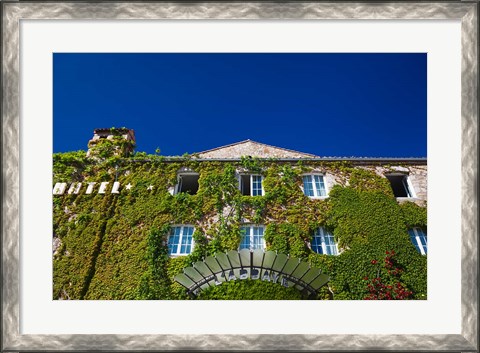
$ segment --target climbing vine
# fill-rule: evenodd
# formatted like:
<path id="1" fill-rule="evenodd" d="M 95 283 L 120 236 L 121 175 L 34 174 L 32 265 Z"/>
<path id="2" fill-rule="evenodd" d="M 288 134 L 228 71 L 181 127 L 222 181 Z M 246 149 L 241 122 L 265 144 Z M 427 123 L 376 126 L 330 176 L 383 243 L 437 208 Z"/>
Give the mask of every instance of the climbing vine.
<path id="1" fill-rule="evenodd" d="M 373 272 L 371 276 L 367 276 L 363 279 L 366 283 L 366 291 L 367 293 L 364 299 L 369 300 L 403 300 L 412 298 L 413 292 L 407 288 L 405 284 L 401 282 L 401 275 L 404 271 L 397 263 L 395 256 L 395 251 L 391 250 L 392 251 L 387 251 L 383 263 L 380 263 L 376 260 L 371 260 L 372 268 Z"/>
<path id="2" fill-rule="evenodd" d="M 426 227 L 426 209 L 411 202 L 398 204 L 386 179 L 367 168 L 359 168 L 345 162 L 323 162 L 301 161 L 295 164 L 246 157 L 233 162 L 201 161 L 188 155 L 175 159 L 141 153 L 126 156 L 97 153 L 102 159 L 87 158 L 84 151 L 54 154 L 53 159 L 53 182 L 120 182 L 122 188 L 119 194 L 86 194 L 85 187 L 77 194 L 53 196 L 53 231 L 59 244 L 54 255 L 54 276 L 53 297 L 71 299 L 188 299 L 185 289 L 172 280 L 182 269 L 217 253 L 237 249 L 241 240 L 241 223 L 266 224 L 264 239 L 269 249 L 303 259 L 330 276 L 330 282 L 319 292 L 318 299 L 364 299 L 366 295 L 365 277 L 371 278 L 372 261 L 385 262 L 385 252 L 394 250 L 396 266 L 402 269 L 396 279 L 412 293 L 404 298 L 426 299 L 426 257 L 419 254 L 409 240 L 408 228 L 415 226 Z M 201 293 L 199 299 L 300 299 L 295 289 L 258 281 L 243 281 L 225 284 Z M 168 257 L 167 242 L 171 225 L 188 224 L 196 228 L 193 236 L 195 245 L 191 254 L 174 258 Z M 312 199 L 302 193 L 302 174 L 317 170 L 336 176 L 336 184 L 329 192 L 329 198 Z M 311 250 L 312 234 L 317 227 L 324 227 L 333 234 L 341 251 L 338 256 L 320 255 Z M 237 172 L 263 175 L 264 196 L 245 196 L 240 192 Z M 199 174 L 197 194 L 173 193 L 179 170 L 190 170 Z M 127 184 L 133 185 L 131 189 L 124 189 Z"/>

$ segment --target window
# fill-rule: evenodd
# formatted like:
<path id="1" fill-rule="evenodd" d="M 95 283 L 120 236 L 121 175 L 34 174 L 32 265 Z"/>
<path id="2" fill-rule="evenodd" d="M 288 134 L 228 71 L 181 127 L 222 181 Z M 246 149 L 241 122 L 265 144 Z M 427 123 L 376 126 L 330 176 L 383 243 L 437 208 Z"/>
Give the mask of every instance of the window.
<path id="1" fill-rule="evenodd" d="M 191 173 L 182 173 L 178 175 L 178 182 L 175 188 L 175 194 L 182 193 L 182 192 L 187 193 L 191 195 L 195 195 L 198 191 L 199 187 L 198 179 L 199 181 L 199 174 L 189 172 Z"/>
<path id="2" fill-rule="evenodd" d="M 311 246 L 312 250 L 317 253 L 321 254 L 332 255 L 338 255 L 338 249 L 336 244 L 334 240 L 334 236 L 322 227 L 315 230 L 312 241 Z"/>
<path id="3" fill-rule="evenodd" d="M 390 183 L 395 197 L 406 197 L 411 198 L 415 197 L 415 195 L 413 191 L 413 188 L 407 175 L 386 175 L 386 177 L 389 181 Z"/>
<path id="4" fill-rule="evenodd" d="M 168 252 L 170 256 L 186 255 L 191 253 L 193 245 L 193 238 L 194 226 L 181 225 L 183 226 L 175 226 L 171 227 L 171 229 L 168 240 Z"/>
<path id="5" fill-rule="evenodd" d="M 423 255 L 427 255 L 427 238 L 426 231 L 424 231 L 420 228 L 416 227 L 415 228 L 409 229 L 410 238 L 412 242 L 415 246 L 417 250 L 418 251 Z"/>
<path id="6" fill-rule="evenodd" d="M 326 197 L 327 195 L 323 175 L 311 174 L 313 175 L 305 175 L 302 177 L 303 179 L 304 194 L 309 197 Z"/>
<path id="7" fill-rule="evenodd" d="M 242 174 L 240 177 L 240 188 L 242 195 L 251 196 L 263 196 L 263 185 L 262 187 L 263 176 L 259 175 Z"/>
<path id="8" fill-rule="evenodd" d="M 238 250 L 244 249 L 248 249 L 252 250 L 259 249 L 264 249 L 265 245 L 263 237 L 264 235 L 264 226 L 250 226 L 242 226 L 240 229 L 243 236 Z"/>

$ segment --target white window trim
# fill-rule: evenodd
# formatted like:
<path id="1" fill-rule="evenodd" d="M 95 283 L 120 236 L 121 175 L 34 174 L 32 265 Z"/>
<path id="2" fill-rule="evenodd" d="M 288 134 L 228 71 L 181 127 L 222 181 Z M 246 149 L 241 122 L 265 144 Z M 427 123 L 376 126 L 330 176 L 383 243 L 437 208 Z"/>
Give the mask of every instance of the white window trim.
<path id="1" fill-rule="evenodd" d="M 336 256 L 340 253 L 339 252 L 337 241 L 336 243 L 334 239 L 336 254 L 328 254 L 327 251 L 327 247 L 325 239 L 325 235 L 326 231 L 324 227 L 319 227 L 318 230 L 320 230 L 320 235 L 317 235 L 314 233 L 313 237 L 320 237 L 320 239 L 323 255 Z M 334 235 L 329 233 L 329 235 Z"/>
<path id="2" fill-rule="evenodd" d="M 410 196 L 404 197 L 396 197 L 397 200 L 414 200 L 418 199 L 415 190 L 408 174 L 402 173 L 389 173 L 386 175 L 397 176 L 403 176 L 405 177 L 403 181 L 402 180 L 402 184 L 406 181 L 408 189 L 406 194 L 410 194 Z"/>
<path id="3" fill-rule="evenodd" d="M 407 198 L 413 199 L 411 198 L 417 198 L 415 191 L 411 182 L 410 177 L 409 175 L 405 175 L 405 177 L 404 181 L 406 181 L 408 189 L 411 195 Z"/>
<path id="4" fill-rule="evenodd" d="M 254 195 L 257 196 L 265 196 L 264 185 L 263 187 L 264 176 L 260 174 L 238 173 L 238 182 L 239 182 L 238 186 L 239 190 L 243 193 L 242 188 L 242 182 L 241 177 L 247 175 L 249 175 L 250 179 L 250 196 L 253 196 L 253 176 L 257 176 L 261 177 L 261 195 Z"/>
<path id="5" fill-rule="evenodd" d="M 321 173 L 307 173 L 301 175 L 302 179 L 301 189 L 304 195 L 311 199 L 325 199 L 329 197 L 329 190 L 327 186 L 325 174 Z M 314 178 L 315 175 L 322 176 L 325 189 L 325 196 L 308 196 L 305 194 L 305 190 L 303 185 L 303 177 L 306 176 L 310 176 L 312 177 L 312 181 L 314 192 L 315 195 L 317 192 L 317 190 Z"/>
<path id="6" fill-rule="evenodd" d="M 241 223 L 240 228 L 249 227 L 249 234 L 242 235 L 241 241 L 240 244 L 242 243 L 243 242 L 243 238 L 244 236 L 248 236 L 250 245 L 249 250 L 251 251 L 256 250 L 252 248 L 254 234 L 253 236 L 253 227 L 263 228 L 262 245 L 262 249 L 264 250 L 266 249 L 265 234 L 265 229 L 266 229 L 265 225 L 261 224 L 242 224 Z M 238 250 L 240 250 L 240 245 L 239 246 Z"/>
<path id="7" fill-rule="evenodd" d="M 168 248 L 168 242 L 169 238 L 171 235 L 171 231 L 172 229 L 177 227 L 181 227 L 181 231 L 179 240 L 179 244 L 177 248 L 177 252 L 170 254 L 169 252 L 169 257 L 173 257 L 186 256 L 192 253 L 194 248 L 195 242 L 193 237 L 194 231 L 195 233 L 195 228 L 193 225 L 189 224 L 174 224 L 176 225 L 171 225 L 170 232 L 168 233 L 167 244 L 167 250 Z M 184 234 L 184 229 L 185 227 L 189 227 L 193 228 L 192 236 L 191 249 L 190 253 L 186 254 L 180 253 L 180 252 L 182 241 Z"/>
<path id="8" fill-rule="evenodd" d="M 414 227 L 410 229 L 413 230 L 413 231 L 415 235 L 415 239 L 417 243 L 419 250 L 420 248 L 420 253 L 423 255 L 427 255 L 423 247 L 423 244 L 421 243 L 420 236 L 418 232 L 419 227 Z M 428 248 L 428 235 L 426 240 L 427 246 L 427 250 Z M 421 231 L 424 233 L 426 233 L 422 231 L 424 230 Z"/>
<path id="9" fill-rule="evenodd" d="M 181 172 L 177 173 L 177 183 L 174 188 L 173 190 L 173 194 L 171 195 L 175 195 L 178 194 L 181 186 L 182 179 L 181 177 L 185 175 L 194 175 L 199 176 L 199 173 L 198 173 L 191 171 L 187 171 L 185 172 Z"/>

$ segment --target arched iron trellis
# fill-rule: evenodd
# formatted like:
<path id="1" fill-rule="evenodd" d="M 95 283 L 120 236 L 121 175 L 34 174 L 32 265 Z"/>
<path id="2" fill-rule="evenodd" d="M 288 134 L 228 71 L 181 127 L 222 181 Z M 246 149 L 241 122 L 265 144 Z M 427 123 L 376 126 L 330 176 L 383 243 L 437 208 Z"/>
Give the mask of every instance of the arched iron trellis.
<path id="1" fill-rule="evenodd" d="M 197 262 L 191 267 L 185 268 L 183 273 L 177 275 L 174 279 L 187 289 L 189 295 L 193 297 L 197 296 L 199 292 L 209 287 L 216 286 L 229 281 L 251 279 L 278 283 L 286 287 L 294 287 L 301 291 L 304 295 L 310 298 L 315 297 L 319 289 L 329 281 L 329 277 L 319 269 L 311 266 L 307 263 L 295 258 L 291 258 L 284 254 L 271 251 L 241 249 L 243 250 L 237 251 L 232 250 L 227 253 L 220 253 Z"/>

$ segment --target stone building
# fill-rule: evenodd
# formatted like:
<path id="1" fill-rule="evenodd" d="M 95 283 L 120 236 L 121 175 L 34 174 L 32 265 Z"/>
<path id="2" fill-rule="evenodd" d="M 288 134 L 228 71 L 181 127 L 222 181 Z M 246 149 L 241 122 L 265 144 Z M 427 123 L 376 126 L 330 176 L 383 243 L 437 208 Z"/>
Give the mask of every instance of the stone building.
<path id="1" fill-rule="evenodd" d="M 88 147 L 87 156 L 96 156 L 103 155 L 104 158 L 109 155 L 128 156 L 133 153 L 135 144 L 135 137 L 134 130 L 125 128 L 99 128 L 94 130 L 94 134 L 92 138 L 88 143 Z"/>
<path id="2" fill-rule="evenodd" d="M 261 289 L 254 283 L 257 279 L 265 285 L 279 285 L 272 290 L 273 299 L 293 298 L 278 288 L 298 291 L 305 299 L 426 299 L 427 206 L 427 160 L 423 158 L 388 158 L 324 157 L 246 140 L 185 156 L 131 156 L 131 151 L 118 161 L 114 170 L 99 160 L 92 173 L 92 166 L 86 167 L 80 180 L 65 180 L 65 174 L 54 175 L 54 205 L 54 225 L 56 248 L 54 259 L 54 298 L 65 298 L 66 284 L 73 281 L 67 273 L 88 273 L 67 296 L 73 299 L 184 299 L 186 295 L 203 299 L 262 299 L 271 289 Z M 122 141 L 135 141 L 132 129 L 97 129 L 89 147 L 105 139 L 119 145 L 112 153 L 123 149 Z M 241 298 L 221 291 L 221 287 L 233 286 L 238 281 L 243 284 Z M 89 261 L 73 260 L 74 253 L 93 251 Z M 79 225 L 81 217 L 89 221 L 87 229 Z M 103 291 L 107 284 L 115 293 Z M 397 289 L 387 290 L 394 283 Z M 95 210 L 93 215 L 84 210 Z"/>
<path id="3" fill-rule="evenodd" d="M 269 145 L 249 140 L 245 140 L 240 142 L 193 154 L 196 158 L 208 160 L 214 159 L 223 160 L 237 160 L 243 157 L 266 159 L 274 159 L 280 162 L 294 163 L 302 160 L 312 162 L 322 161 L 323 162 L 336 162 L 347 161 L 355 166 L 375 171 L 375 173 L 388 179 L 392 187 L 392 189 L 399 202 L 404 201 L 414 201 L 420 204 L 425 204 L 427 197 L 427 162 L 426 158 L 375 158 L 335 157 L 322 157 L 307 153 L 299 152 Z M 329 190 L 336 182 L 335 175 L 326 172 L 323 178 Z"/>

